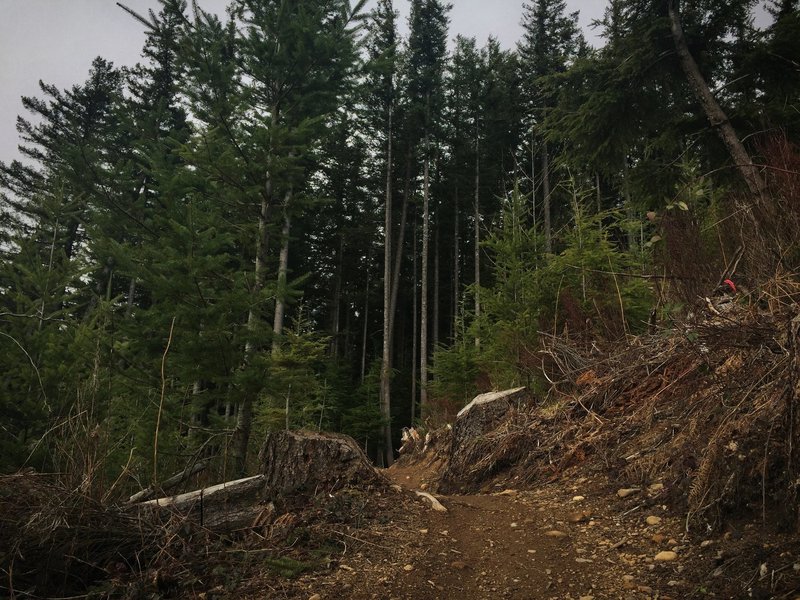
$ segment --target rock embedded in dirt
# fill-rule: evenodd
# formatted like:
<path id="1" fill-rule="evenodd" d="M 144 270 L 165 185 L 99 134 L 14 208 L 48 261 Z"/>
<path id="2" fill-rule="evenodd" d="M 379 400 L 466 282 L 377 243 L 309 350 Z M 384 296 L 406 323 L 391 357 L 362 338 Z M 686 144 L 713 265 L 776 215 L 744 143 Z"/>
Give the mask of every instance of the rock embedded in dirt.
<path id="1" fill-rule="evenodd" d="M 662 551 L 655 556 L 654 560 L 658 562 L 671 562 L 677 560 L 678 556 L 676 552 L 672 551 Z"/>
<path id="2" fill-rule="evenodd" d="M 628 497 L 641 491 L 641 488 L 623 488 L 617 491 L 617 496 L 623 499 Z"/>
<path id="3" fill-rule="evenodd" d="M 662 518 L 657 516 L 651 516 L 653 515 L 646 517 L 646 521 L 647 525 L 651 526 L 658 525 L 662 522 Z"/>
<path id="4" fill-rule="evenodd" d="M 576 495 L 578 496 L 574 496 L 572 499 L 573 502 L 581 502 L 585 500 L 585 497 L 580 495 Z"/>
<path id="5" fill-rule="evenodd" d="M 547 532 L 546 531 L 545 536 L 553 538 L 563 538 L 567 537 L 567 534 L 561 531 L 557 530 L 551 530 Z"/>

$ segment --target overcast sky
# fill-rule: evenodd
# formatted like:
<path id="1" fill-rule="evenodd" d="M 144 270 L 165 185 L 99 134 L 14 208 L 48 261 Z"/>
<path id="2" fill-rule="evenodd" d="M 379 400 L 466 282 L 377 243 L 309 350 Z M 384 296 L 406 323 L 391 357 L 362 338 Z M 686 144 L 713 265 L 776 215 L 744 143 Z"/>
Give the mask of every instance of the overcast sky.
<path id="1" fill-rule="evenodd" d="M 119 65 L 133 65 L 138 61 L 144 37 L 141 25 L 116 5 L 115 0 L 0 0 L 0 127 L 0 161 L 7 162 L 18 156 L 17 149 L 16 116 L 24 112 L 19 98 L 24 95 L 39 95 L 38 83 L 39 79 L 63 89 L 85 81 L 92 59 L 99 55 Z M 476 37 L 481 44 L 490 35 L 496 36 L 504 48 L 512 48 L 521 34 L 522 0 L 452 0 L 450 36 L 454 38 L 457 33 Z M 569 11 L 580 10 L 580 22 L 590 42 L 599 45 L 594 31 L 588 29 L 589 22 L 602 16 L 606 0 L 567 0 Z M 157 0 L 123 0 L 124 4 L 141 13 L 159 6 Z M 229 0 L 199 0 L 200 5 L 211 12 L 223 12 Z M 408 13 L 408 0 L 394 0 L 404 28 Z M 375 0 L 369 0 L 368 9 L 375 5 Z"/>

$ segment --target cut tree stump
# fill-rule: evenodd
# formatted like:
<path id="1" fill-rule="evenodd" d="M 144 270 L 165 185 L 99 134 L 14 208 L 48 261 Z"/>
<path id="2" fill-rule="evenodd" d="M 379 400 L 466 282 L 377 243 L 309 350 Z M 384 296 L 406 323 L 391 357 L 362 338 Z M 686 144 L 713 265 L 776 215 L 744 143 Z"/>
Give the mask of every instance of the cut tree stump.
<path id="1" fill-rule="evenodd" d="M 259 456 L 262 466 L 266 497 L 270 499 L 288 498 L 296 495 L 330 493 L 345 486 L 360 485 L 376 485 L 388 487 L 388 482 L 371 464 L 354 439 L 343 435 L 305 431 L 282 431 L 268 434 Z"/>
<path id="2" fill-rule="evenodd" d="M 269 434 L 259 455 L 262 465 L 260 475 L 223 483 L 180 495 L 142 502 L 132 506 L 131 510 L 139 509 L 140 515 L 162 519 L 175 514 L 213 530 L 227 531 L 267 525 L 275 515 L 276 505 L 298 504 L 317 494 L 328 495 L 346 486 L 378 486 L 388 488 L 388 481 L 376 471 L 355 441 L 347 436 L 303 431 L 283 431 Z"/>
<path id="3" fill-rule="evenodd" d="M 513 389 L 487 393 L 477 396 L 459 412 L 453 426 L 451 442 L 446 464 L 439 483 L 439 491 L 450 493 L 461 489 L 462 483 L 469 480 L 469 471 L 476 458 L 470 450 L 485 436 L 496 429 L 510 410 L 519 408 L 530 403 L 532 398 L 527 388 L 520 387 Z"/>

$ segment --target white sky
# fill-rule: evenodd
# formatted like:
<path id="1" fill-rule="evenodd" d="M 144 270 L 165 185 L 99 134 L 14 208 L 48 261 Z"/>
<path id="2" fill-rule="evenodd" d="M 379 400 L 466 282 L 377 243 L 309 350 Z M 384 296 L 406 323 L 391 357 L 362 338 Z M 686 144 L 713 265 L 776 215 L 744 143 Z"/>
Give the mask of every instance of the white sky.
<path id="1" fill-rule="evenodd" d="M 142 26 L 111 0 L 0 0 L 0 127 L 0 161 L 8 162 L 18 156 L 17 148 L 16 116 L 24 112 L 20 100 L 21 96 L 39 96 L 38 80 L 63 88 L 85 82 L 92 59 L 99 55 L 119 65 L 133 65 L 138 61 L 144 38 Z M 450 0 L 452 4 L 450 36 L 454 38 L 457 33 L 476 37 L 481 45 L 490 34 L 496 37 L 504 48 L 512 48 L 521 34 L 522 0 Z M 580 10 L 580 22 L 590 42 L 599 43 L 593 31 L 587 29 L 589 22 L 602 16 L 607 0 L 566 0 L 570 11 Z M 140 13 L 159 6 L 157 0 L 122 0 L 125 5 Z M 222 12 L 229 0 L 199 0 L 200 5 L 211 12 Z M 401 15 L 401 26 L 406 27 L 409 0 L 394 0 Z M 367 10 L 374 6 L 375 0 L 369 0 Z"/>

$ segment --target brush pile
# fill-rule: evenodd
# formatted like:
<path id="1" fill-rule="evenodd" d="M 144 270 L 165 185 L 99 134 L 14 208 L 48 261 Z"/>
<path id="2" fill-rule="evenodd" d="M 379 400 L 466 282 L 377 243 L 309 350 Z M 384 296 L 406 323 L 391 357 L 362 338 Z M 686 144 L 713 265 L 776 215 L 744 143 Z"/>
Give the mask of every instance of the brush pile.
<path id="1" fill-rule="evenodd" d="M 95 501 L 83 490 L 69 489 L 55 477 L 28 471 L 0 478 L 0 597 L 70 597 L 96 594 L 123 598 L 168 597 L 223 597 L 246 584 L 270 586 L 270 576 L 284 582 L 304 572 L 333 568 L 344 549 L 369 544 L 371 535 L 414 501 L 391 489 L 386 479 L 376 472 L 356 443 L 348 437 L 307 432 L 278 432 L 268 436 L 262 449 L 262 474 L 180 495 L 124 505 L 110 505 Z M 255 597 L 269 596 L 272 592 L 257 591 Z"/>

